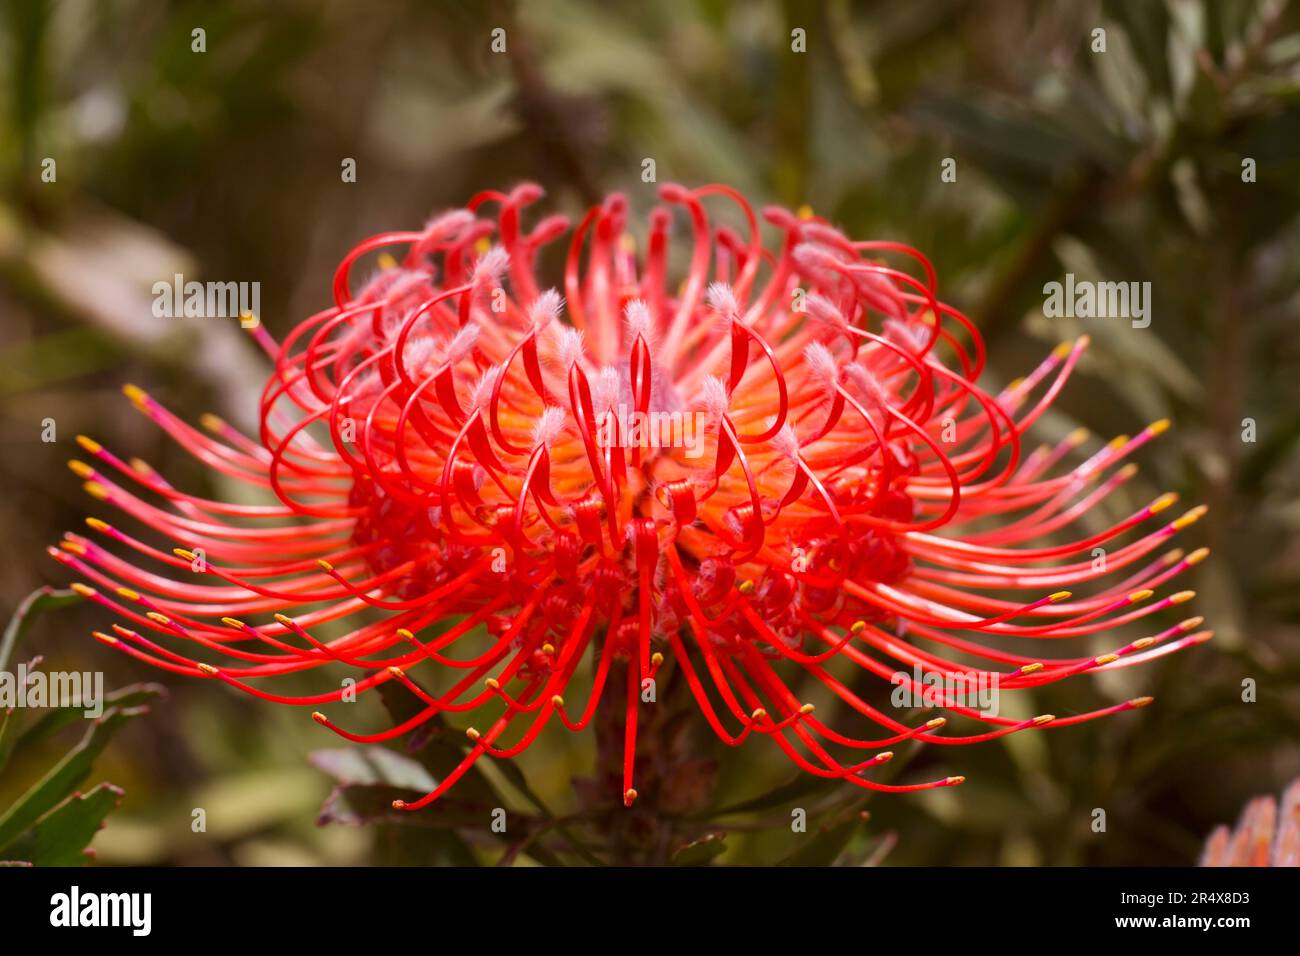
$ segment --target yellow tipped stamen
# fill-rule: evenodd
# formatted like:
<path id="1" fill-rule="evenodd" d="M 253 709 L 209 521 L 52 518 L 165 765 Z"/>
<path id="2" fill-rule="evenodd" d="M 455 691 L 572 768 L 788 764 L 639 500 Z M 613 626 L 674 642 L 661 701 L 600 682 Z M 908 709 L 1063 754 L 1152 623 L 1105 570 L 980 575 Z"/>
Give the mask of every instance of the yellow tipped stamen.
<path id="1" fill-rule="evenodd" d="M 1156 638 L 1152 637 L 1147 637 L 1135 641 L 1131 644 L 1134 650 L 1142 650 L 1147 648 L 1156 643 Z"/>
<path id="2" fill-rule="evenodd" d="M 1126 702 L 1131 708 L 1139 708 L 1147 706 L 1153 702 L 1154 698 L 1150 696 L 1145 696 L 1132 699 Z"/>
<path id="3" fill-rule="evenodd" d="M 77 459 L 68 460 L 68 467 L 76 476 L 84 480 L 92 478 L 95 473 L 94 469 L 84 462 Z"/>
<path id="4" fill-rule="evenodd" d="M 1091 344 L 1091 336 L 1087 334 L 1083 334 L 1076 340 L 1081 349 L 1085 349 Z"/>
<path id="5" fill-rule="evenodd" d="M 1129 603 L 1137 603 L 1149 599 L 1155 592 L 1150 589 L 1142 589 L 1131 593 L 1128 597 Z"/>
<path id="6" fill-rule="evenodd" d="M 102 446 L 97 442 L 87 436 L 78 434 L 75 439 L 78 445 L 79 445 L 90 454 L 95 455 L 99 454 L 102 450 Z"/>
<path id="7" fill-rule="evenodd" d="M 398 628 L 396 631 L 397 636 L 404 641 L 414 640 L 414 635 L 410 630 L 403 628 Z"/>
<path id="8" fill-rule="evenodd" d="M 1124 447 L 1130 440 L 1130 435 L 1122 434 L 1116 436 L 1107 443 L 1107 447 L 1113 451 L 1117 451 Z"/>
<path id="9" fill-rule="evenodd" d="M 286 627 L 291 627 L 294 623 L 293 619 L 281 613 L 276 613 L 274 616 L 277 622 Z"/>
<path id="10" fill-rule="evenodd" d="M 741 594 L 747 596 L 753 594 L 755 590 L 755 583 L 751 580 L 747 579 L 740 582 L 738 586 L 738 589 Z"/>
<path id="11" fill-rule="evenodd" d="M 961 775 L 949 776 L 945 781 L 945 785 L 954 786 L 959 785 L 965 782 L 966 777 Z"/>
<path id="12" fill-rule="evenodd" d="M 1210 553 L 1210 549 L 1206 547 L 1202 547 L 1189 554 L 1187 558 L 1187 564 L 1192 567 L 1204 560 Z"/>
<path id="13" fill-rule="evenodd" d="M 399 799 L 395 799 L 391 805 L 393 809 L 400 810 L 405 809 L 406 805 L 406 801 Z"/>
<path id="14" fill-rule="evenodd" d="M 625 791 L 624 798 L 625 807 L 631 807 L 638 797 L 638 793 L 634 788 L 630 788 Z"/>
<path id="15" fill-rule="evenodd" d="M 203 413 L 199 418 L 201 426 L 210 431 L 216 433 L 223 431 L 225 427 L 225 422 L 213 413 Z"/>
<path id="16" fill-rule="evenodd" d="M 1094 664 L 1098 666 L 1103 666 L 1119 660 L 1119 655 L 1114 653 L 1103 655 L 1094 658 Z"/>
<path id="17" fill-rule="evenodd" d="M 99 500 L 107 500 L 109 496 L 109 491 L 104 485 L 92 481 L 84 483 L 83 487 L 86 493 Z"/>
<path id="18" fill-rule="evenodd" d="M 768 715 L 765 709 L 761 707 L 756 707 L 751 714 L 751 720 L 757 721 L 762 719 Z"/>
<path id="19" fill-rule="evenodd" d="M 329 721 L 326 715 L 318 711 L 316 711 L 311 714 L 311 718 L 317 723 L 323 725 L 328 725 Z"/>
<path id="20" fill-rule="evenodd" d="M 394 665 L 389 667 L 387 670 L 394 678 L 401 678 L 405 676 L 404 671 L 398 666 Z"/>
<path id="21" fill-rule="evenodd" d="M 1176 530 L 1180 530 L 1194 523 L 1208 512 L 1208 507 L 1202 505 L 1198 505 L 1174 521 L 1172 525 Z"/>
<path id="22" fill-rule="evenodd" d="M 114 590 L 117 595 L 131 602 L 138 602 L 141 598 L 140 594 L 132 589 L 124 587 L 119 587 Z"/>
<path id="23" fill-rule="evenodd" d="M 220 620 L 227 626 L 237 630 L 243 630 L 245 626 L 241 620 L 231 617 L 224 617 Z"/>
<path id="24" fill-rule="evenodd" d="M 563 697 L 557 694 L 552 696 L 551 701 L 552 705 L 557 708 L 562 708 L 565 704 Z"/>
<path id="25" fill-rule="evenodd" d="M 1158 436 L 1166 431 L 1171 427 L 1171 421 L 1167 418 L 1163 418 L 1148 426 L 1146 430 L 1152 437 Z"/>
<path id="26" fill-rule="evenodd" d="M 1192 590 L 1184 590 L 1176 593 L 1170 596 L 1169 600 L 1171 604 L 1180 604 L 1192 600 L 1196 595 L 1196 591 Z"/>
<path id="27" fill-rule="evenodd" d="M 1090 438 L 1091 434 L 1090 430 L 1084 427 L 1080 427 L 1068 434 L 1065 440 L 1067 445 L 1074 446 L 1078 446 L 1083 444 Z"/>
<path id="28" fill-rule="evenodd" d="M 95 630 L 92 635 L 95 639 L 107 645 L 116 645 L 120 643 L 119 639 L 113 636 Z"/>
<path id="29" fill-rule="evenodd" d="M 1010 381 L 1007 385 L 1005 391 L 1010 392 L 1016 392 L 1024 383 L 1025 379 L 1021 376 Z"/>
<path id="30" fill-rule="evenodd" d="M 663 654 L 659 652 L 655 652 L 650 659 L 651 665 L 656 668 L 660 667 L 664 663 L 664 658 Z"/>
<path id="31" fill-rule="evenodd" d="M 129 461 L 129 465 L 139 474 L 147 476 L 154 473 L 154 469 L 147 462 L 137 457 L 132 457 Z"/>
<path id="32" fill-rule="evenodd" d="M 1148 510 L 1150 514 L 1156 514 L 1168 508 L 1178 501 L 1178 493 L 1170 492 L 1159 497 L 1148 506 Z"/>
<path id="33" fill-rule="evenodd" d="M 815 705 L 811 703 L 806 703 L 800 707 L 799 713 L 802 715 L 806 715 L 812 713 L 815 709 Z"/>
<path id="34" fill-rule="evenodd" d="M 1028 665 L 1024 665 L 1018 670 L 1022 675 L 1026 675 L 1034 673 L 1044 668 L 1044 664 L 1040 662 L 1036 662 Z"/>
<path id="35" fill-rule="evenodd" d="M 946 718 L 942 717 L 938 717 L 930 720 L 924 725 L 928 729 L 937 729 L 946 725 Z"/>
<path id="36" fill-rule="evenodd" d="M 875 759 L 876 763 L 884 763 L 892 760 L 894 756 L 894 752 L 890 751 L 885 751 L 877 755 Z"/>
<path id="37" fill-rule="evenodd" d="M 317 562 L 318 567 L 323 571 L 327 573 L 333 572 L 334 566 L 329 562 L 323 559 L 319 559 Z"/>
<path id="38" fill-rule="evenodd" d="M 60 541 L 60 548 L 67 552 L 82 556 L 86 555 L 86 549 L 81 543 L 69 540 Z"/>
<path id="39" fill-rule="evenodd" d="M 1053 350 L 1052 357 L 1058 360 L 1063 359 L 1069 354 L 1073 347 L 1073 343 L 1069 341 L 1065 341 L 1058 344 Z"/>
<path id="40" fill-rule="evenodd" d="M 812 219 L 814 215 L 814 211 L 810 204 L 804 204 L 799 206 L 796 212 L 796 216 L 801 220 L 807 221 Z"/>
<path id="41" fill-rule="evenodd" d="M 555 653 L 555 649 L 553 645 L 549 643 L 544 643 L 541 648 L 541 652 L 546 655 L 552 655 Z"/>
<path id="42" fill-rule="evenodd" d="M 131 401 L 138 406 L 143 405 L 148 398 L 148 394 L 144 390 L 133 384 L 128 383 L 122 386 L 123 394 Z"/>
<path id="43" fill-rule="evenodd" d="M 497 679 L 489 677 L 483 682 L 488 689 L 496 690 L 500 688 L 500 684 Z"/>
<path id="44" fill-rule="evenodd" d="M 472 741 L 477 742 L 481 736 L 480 732 L 475 727 L 469 727 L 465 732 L 467 737 Z"/>
<path id="45" fill-rule="evenodd" d="M 488 252 L 491 248 L 491 242 L 487 235 L 478 239 L 475 244 L 475 250 L 477 254 L 482 255 Z"/>
<path id="46" fill-rule="evenodd" d="M 187 561 L 193 561 L 196 557 L 195 553 L 186 549 L 180 548 L 174 548 L 172 553 L 176 556 Z"/>
<path id="47" fill-rule="evenodd" d="M 865 621 L 859 620 L 853 623 L 850 629 L 850 633 L 857 635 L 866 630 L 867 626 Z"/>
<path id="48" fill-rule="evenodd" d="M 377 257 L 377 262 L 381 269 L 389 270 L 396 267 L 398 264 L 397 260 L 388 252 L 381 252 Z"/>
<path id="49" fill-rule="evenodd" d="M 1042 726 L 1055 720 L 1056 716 L 1052 714 L 1044 714 L 1033 718 L 1033 724 L 1037 726 Z"/>
<path id="50" fill-rule="evenodd" d="M 1116 477 L 1120 480 L 1128 480 L 1138 473 L 1139 469 L 1137 463 L 1129 462 L 1116 472 Z"/>
<path id="51" fill-rule="evenodd" d="M 86 525 L 93 530 L 101 532 L 107 532 L 112 530 L 110 525 L 100 519 L 88 516 L 85 520 Z"/>
<path id="52" fill-rule="evenodd" d="M 1204 616 L 1195 616 L 1182 621 L 1178 626 L 1181 631 L 1189 631 L 1194 629 L 1204 622 Z"/>
<path id="53" fill-rule="evenodd" d="M 146 613 L 146 617 L 162 625 L 170 625 L 171 621 L 167 616 L 155 611 L 150 611 Z"/>
<path id="54" fill-rule="evenodd" d="M 1183 558 L 1185 552 L 1181 548 L 1177 548 L 1170 551 L 1161 559 L 1164 564 L 1169 565 L 1175 564 Z"/>
<path id="55" fill-rule="evenodd" d="M 206 675 L 213 676 L 218 673 L 218 669 L 210 664 L 202 663 L 197 663 L 196 665 L 199 670 Z"/>
<path id="56" fill-rule="evenodd" d="M 1072 597 L 1072 592 L 1065 590 L 1055 592 L 1048 597 L 1052 604 L 1064 602 Z"/>
<path id="57" fill-rule="evenodd" d="M 98 592 L 93 588 L 79 582 L 74 582 L 69 586 L 74 592 L 86 598 L 93 598 Z"/>

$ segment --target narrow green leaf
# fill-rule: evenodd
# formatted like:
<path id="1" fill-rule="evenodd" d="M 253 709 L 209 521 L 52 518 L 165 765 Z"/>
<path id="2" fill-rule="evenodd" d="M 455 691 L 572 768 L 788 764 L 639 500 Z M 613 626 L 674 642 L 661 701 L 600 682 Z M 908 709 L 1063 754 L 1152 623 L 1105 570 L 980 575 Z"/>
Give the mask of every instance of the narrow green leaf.
<path id="1" fill-rule="evenodd" d="M 801 774 L 757 797 L 729 805 L 709 812 L 710 816 L 715 817 L 769 809 L 786 804 L 807 794 L 823 790 L 830 790 L 833 785 L 822 779 L 809 774 Z"/>
<path id="2" fill-rule="evenodd" d="M 18 753 L 56 734 L 68 726 L 84 719 L 84 709 L 78 706 L 65 706 L 48 710 L 33 724 L 18 737 L 13 746 L 13 753 Z M 104 709 L 116 708 L 121 709 L 147 705 L 166 696 L 166 688 L 162 685 L 154 683 L 130 685 L 105 695 L 103 701 Z M 0 768 L 4 764 L 0 758 Z"/>
<path id="3" fill-rule="evenodd" d="M 701 866 L 706 865 L 726 851 L 725 832 L 712 832 L 677 849 L 673 854 L 671 861 L 673 866 Z"/>
<path id="4" fill-rule="evenodd" d="M 309 762 L 343 784 L 381 785 L 424 794 L 436 787 L 437 782 L 420 763 L 404 755 L 380 746 L 369 746 L 320 750 L 309 754 Z"/>
<path id="5" fill-rule="evenodd" d="M 777 865 L 794 867 L 809 866 L 829 866 L 837 860 L 851 839 L 864 823 L 860 805 L 849 812 L 839 816 L 818 827 L 816 831 L 808 834 L 805 844 Z"/>
<path id="6" fill-rule="evenodd" d="M 31 829 L 26 832 L 5 850 L 8 854 L 30 860 L 35 866 L 75 866 L 84 864 L 87 858 L 84 852 L 102 826 L 105 819 L 120 803 L 124 791 L 112 784 L 101 783 L 87 793 L 74 795 L 47 814 Z"/>
<path id="7" fill-rule="evenodd" d="M 0 643 L 0 670 L 5 670 L 19 641 L 29 628 L 37 612 L 53 609 L 80 602 L 84 599 L 72 590 L 56 590 L 47 586 L 35 590 L 22 601 L 7 625 Z"/>
<path id="8" fill-rule="evenodd" d="M 15 838 L 65 798 L 90 774 L 93 763 L 122 725 L 131 718 L 148 712 L 148 706 L 123 709 L 110 709 L 93 724 L 81 742 L 41 779 L 30 788 L 0 819 L 0 856 Z"/>
<path id="9" fill-rule="evenodd" d="M 441 714 L 437 714 L 408 735 L 406 744 L 408 753 L 429 771 L 435 781 L 440 781 L 452 772 L 464 759 L 468 750 L 464 736 L 448 727 Z M 476 767 L 471 767 L 457 783 L 457 797 L 463 801 L 489 807 L 505 806 L 505 802 L 485 775 Z M 426 707 L 413 693 L 396 681 L 390 681 L 378 686 L 381 700 L 395 723 L 405 722 Z"/>

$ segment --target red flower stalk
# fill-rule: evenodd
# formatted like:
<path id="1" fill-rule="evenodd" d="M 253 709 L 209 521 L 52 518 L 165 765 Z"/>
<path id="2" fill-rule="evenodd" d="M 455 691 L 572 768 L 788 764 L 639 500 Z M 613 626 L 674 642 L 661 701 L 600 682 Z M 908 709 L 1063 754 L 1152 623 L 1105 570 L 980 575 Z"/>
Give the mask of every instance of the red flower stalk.
<path id="1" fill-rule="evenodd" d="M 374 235 L 346 255 L 333 278 L 334 306 L 304 321 L 278 346 L 261 326 L 252 331 L 276 364 L 262 397 L 257 441 L 210 415 L 196 431 L 138 388 L 125 389 L 135 406 L 208 467 L 278 498 L 278 504 L 224 503 L 184 493 L 142 462 L 125 463 L 91 439 L 78 439 L 95 461 L 72 463 L 90 493 L 180 546 L 161 551 L 115 526 L 89 519 L 98 535 L 171 572 L 160 575 L 72 533 L 52 555 L 102 587 L 78 589 L 127 620 L 97 639 L 171 672 L 217 680 L 266 700 L 318 708 L 343 699 L 343 687 L 301 697 L 274 693 L 265 678 L 339 664 L 362 670 L 356 694 L 398 680 L 425 704 L 418 716 L 378 733 L 351 733 L 317 711 L 316 721 L 351 741 L 389 741 L 441 713 L 487 714 L 462 765 L 406 810 L 428 806 L 481 757 L 518 755 L 554 720 L 576 732 L 591 721 L 615 660 L 626 664 L 624 803 L 636 799 L 634 761 L 642 691 L 669 659 L 679 669 L 709 726 L 729 746 L 761 734 L 807 772 L 877 791 L 912 791 L 961 783 L 959 776 L 899 787 L 870 779 L 897 742 L 973 743 L 1028 729 L 1065 726 L 1145 705 L 1146 697 L 1066 718 L 1011 719 L 965 705 L 950 682 L 995 679 L 1001 691 L 1036 688 L 1073 675 L 1130 666 L 1209 639 L 1196 617 L 1098 657 L 1048 657 L 985 646 L 980 635 L 1058 641 L 1138 620 L 1193 596 L 1152 596 L 1207 553 L 1154 552 L 1204 511 L 1156 520 L 1177 498 L 1165 494 L 1102 532 L 1069 531 L 1136 472 L 1124 459 L 1168 427 L 1163 421 L 1112 442 L 1073 468 L 1062 463 L 1087 437 L 1081 432 L 1024 455 L 1021 440 L 1064 386 L 1088 342 L 1063 343 L 1028 376 L 992 396 L 976 384 L 986 363 L 982 339 L 967 317 L 938 299 L 934 269 L 919 252 L 898 243 L 852 241 L 823 220 L 770 207 L 762 215 L 782 240 L 766 249 L 752 208 L 731 188 L 663 186 L 640 260 L 626 228 L 627 201 L 615 194 L 577 223 L 565 258 L 564 293 L 540 288 L 535 269 L 540 249 L 569 230 L 561 215 L 525 228 L 521 214 L 543 191 L 526 184 L 509 193 L 486 192 L 417 231 Z M 876 708 L 854 690 L 857 669 L 916 692 L 943 678 L 943 707 L 988 725 L 971 736 L 939 735 L 944 717 L 910 724 Z M 866 733 L 832 730 L 792 688 L 810 679 L 853 711 Z M 690 219 L 689 272 L 674 292 L 667 282 L 673 206 Z M 459 675 L 446 691 L 427 692 L 407 674 L 421 666 Z M 705 200 L 734 204 L 746 234 L 710 224 Z M 380 271 L 357 288 L 353 267 L 378 252 Z M 1085 598 L 1064 589 L 1096 584 Z M 1060 531 L 1064 544 L 1034 543 Z M 578 682 L 584 705 L 568 703 Z"/>

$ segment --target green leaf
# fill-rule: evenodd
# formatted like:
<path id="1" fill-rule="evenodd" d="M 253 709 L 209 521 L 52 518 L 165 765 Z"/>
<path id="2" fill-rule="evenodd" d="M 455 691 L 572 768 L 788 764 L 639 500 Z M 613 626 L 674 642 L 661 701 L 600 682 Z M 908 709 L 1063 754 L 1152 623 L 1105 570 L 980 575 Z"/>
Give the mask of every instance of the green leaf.
<path id="1" fill-rule="evenodd" d="M 835 862 L 864 822 L 860 805 L 818 827 L 816 831 L 807 835 L 808 839 L 802 847 L 780 862 L 780 866 L 828 866 Z"/>
<path id="2" fill-rule="evenodd" d="M 77 706 L 66 706 L 51 709 L 46 712 L 13 742 L 12 754 L 20 753 L 84 718 L 84 708 Z M 162 685 L 153 683 L 131 685 L 112 692 L 104 696 L 103 703 L 105 710 L 114 708 L 121 709 L 147 705 L 166 696 L 166 688 Z M 0 747 L 0 767 L 4 766 L 6 753 Z"/>
<path id="3" fill-rule="evenodd" d="M 821 790 L 830 790 L 832 786 L 822 779 L 812 775 L 801 773 L 786 783 L 778 786 L 757 797 L 710 811 L 709 815 L 713 817 L 751 812 L 779 807 L 803 796 Z"/>
<path id="4" fill-rule="evenodd" d="M 437 786 L 437 782 L 419 762 L 396 752 L 380 746 L 357 747 L 319 750 L 309 754 L 309 762 L 343 784 L 382 785 L 407 791 L 416 791 L 422 795 Z"/>
<path id="5" fill-rule="evenodd" d="M 706 865 L 726 851 L 725 838 L 725 833 L 719 831 L 707 834 L 699 839 L 684 845 L 674 852 L 671 862 L 675 866 L 701 866 Z"/>
<path id="6" fill-rule="evenodd" d="M 406 749 L 438 781 L 442 780 L 462 762 L 469 750 L 463 735 L 447 726 L 441 714 L 437 714 L 407 735 Z M 456 784 L 456 802 L 462 805 L 486 808 L 505 807 L 509 804 L 477 765 L 469 768 Z M 426 708 L 425 704 L 400 682 L 386 682 L 377 687 L 382 702 L 394 723 L 402 723 Z M 503 760 L 495 764 L 508 782 L 513 786 L 548 820 L 555 816 L 528 783 L 523 773 L 513 761 Z M 568 827 L 561 825 L 555 829 L 572 844 L 588 863 L 601 863 Z M 542 847 L 530 846 L 526 852 L 535 858 L 553 859 Z M 402 814 L 407 819 L 413 814 Z"/>
<path id="7" fill-rule="evenodd" d="M 12 841 L 71 793 L 90 774 L 93 763 L 122 725 L 131 718 L 149 712 L 147 706 L 108 710 L 93 724 L 82 741 L 40 780 L 31 787 L 0 819 L 0 856 Z"/>
<path id="8" fill-rule="evenodd" d="M 377 861 L 386 865 L 444 865 L 475 866 L 478 862 L 467 842 L 454 830 L 456 826 L 482 825 L 482 813 L 457 812 L 443 805 L 437 813 L 414 813 L 393 809 L 392 802 L 408 795 L 406 790 L 386 785 L 346 784 L 335 788 L 323 804 L 317 820 L 318 825 L 368 826 L 373 828 Z"/>
<path id="9" fill-rule="evenodd" d="M 404 825 L 417 828 L 444 829 L 460 826 L 483 828 L 485 818 L 481 812 L 458 809 L 454 803 L 441 804 L 437 813 L 414 812 L 393 809 L 393 800 L 410 798 L 407 789 L 384 784 L 342 784 L 333 790 L 322 805 L 317 821 L 318 825 L 336 824 L 356 826 L 380 823 Z"/>
<path id="10" fill-rule="evenodd" d="M 34 826 L 6 849 L 8 854 L 28 860 L 36 866 L 74 866 L 86 863 L 85 850 L 102 827 L 105 819 L 120 803 L 124 791 L 112 784 L 102 783 L 86 794 L 75 794 L 46 815 Z"/>
<path id="11" fill-rule="evenodd" d="M 435 781 L 440 781 L 450 774 L 464 759 L 469 748 L 462 742 L 467 738 L 447 726 L 441 714 L 436 714 L 408 735 L 406 743 L 407 751 L 431 774 Z M 457 782 L 457 799 L 487 807 L 505 806 L 505 802 L 485 775 L 474 765 Z M 426 708 L 423 702 L 404 686 L 393 680 L 378 686 L 382 702 L 396 724 L 403 722 Z"/>
<path id="12" fill-rule="evenodd" d="M 317 825 L 339 824 L 349 826 L 359 826 L 384 822 L 400 822 L 398 814 L 413 816 L 406 811 L 395 810 L 392 806 L 393 800 L 405 798 L 405 790 L 383 785 L 357 784 L 345 784 L 334 788 L 323 804 L 317 819 Z M 417 819 L 411 822 L 418 826 L 422 821 Z"/>
<path id="13" fill-rule="evenodd" d="M 47 586 L 38 589 L 27 596 L 18 607 L 6 628 L 3 637 L 0 641 L 0 670 L 7 669 L 12 655 L 19 641 L 29 628 L 37 612 L 53 609 L 81 602 L 83 598 L 72 590 L 56 590 Z"/>

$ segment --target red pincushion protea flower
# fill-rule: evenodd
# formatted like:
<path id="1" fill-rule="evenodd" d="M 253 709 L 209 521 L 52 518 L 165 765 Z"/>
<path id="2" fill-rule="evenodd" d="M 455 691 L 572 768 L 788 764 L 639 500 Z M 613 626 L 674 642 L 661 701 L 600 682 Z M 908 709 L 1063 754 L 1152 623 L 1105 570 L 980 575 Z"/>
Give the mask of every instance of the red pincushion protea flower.
<path id="1" fill-rule="evenodd" d="M 871 790 L 906 791 L 961 783 L 961 776 L 898 787 L 870 779 L 896 742 L 969 743 L 1046 725 L 1059 727 L 1144 705 L 1146 697 L 1063 719 L 1012 719 L 965 706 L 951 681 L 994 678 L 1003 692 L 1145 661 L 1208 638 L 1197 617 L 1099 657 L 1040 657 L 984 646 L 980 634 L 1057 641 L 1137 620 L 1191 597 L 1190 591 L 1147 600 L 1206 553 L 1152 553 L 1202 513 L 1153 522 L 1176 498 L 1166 494 L 1099 534 L 1068 530 L 1135 472 L 1124 459 L 1166 428 L 1165 421 L 1113 442 L 1072 469 L 1061 464 L 1084 435 L 1024 455 L 1021 439 L 1064 386 L 1087 342 L 1064 343 L 1026 378 L 991 396 L 976 384 L 984 365 L 983 343 L 968 319 L 937 298 L 934 270 L 919 252 L 892 242 L 853 242 L 821 219 L 765 209 L 780 248 L 764 248 L 756 215 L 729 187 L 663 187 L 641 259 L 625 229 L 627 202 L 617 194 L 584 215 L 569 243 L 562 294 L 538 286 L 538 251 L 569 228 L 558 215 L 525 229 L 521 214 L 542 192 L 527 184 L 508 194 L 486 192 L 417 231 L 379 234 L 350 251 L 335 274 L 332 307 L 303 322 L 278 346 L 260 326 L 253 332 L 274 360 L 256 442 L 211 416 L 195 431 L 138 388 L 126 388 L 132 402 L 207 466 L 278 498 L 264 506 L 204 500 L 82 438 L 95 463 L 72 463 L 90 493 L 181 546 L 164 551 L 96 518 L 88 522 L 103 537 L 171 573 L 147 571 L 89 538 L 70 534 L 53 556 L 105 588 L 78 588 L 130 621 L 99 640 L 172 672 L 215 679 L 266 700 L 317 707 L 342 699 L 339 686 L 305 697 L 276 694 L 267 678 L 339 664 L 362 670 L 356 693 L 398 680 L 424 702 L 418 716 L 377 734 L 350 733 L 319 712 L 316 721 L 352 741 L 388 741 L 440 713 L 485 713 L 464 763 L 407 810 L 429 805 L 483 755 L 517 755 L 553 722 L 581 730 L 605 692 L 627 695 L 623 801 L 636 799 L 634 761 L 642 689 L 665 665 L 679 668 L 707 723 L 727 745 L 761 734 L 808 772 Z M 990 727 L 969 737 L 938 735 L 944 717 L 912 724 L 874 707 L 853 690 L 856 668 L 923 695 L 932 678 L 944 678 L 943 706 Z M 791 687 L 819 683 L 854 712 L 858 728 L 831 729 Z M 690 220 L 689 271 L 674 293 L 668 285 L 671 206 Z M 705 200 L 738 206 L 748 235 L 710 226 Z M 455 684 L 435 696 L 406 674 L 418 667 L 455 672 Z M 353 266 L 382 249 L 378 274 L 357 288 Z M 327 641 L 313 632 L 339 621 L 351 629 Z M 980 669 L 952 660 L 954 651 L 989 663 Z M 1110 542 L 1140 527 L 1145 533 L 1121 547 Z M 1056 531 L 1070 539 L 1058 545 L 1033 542 Z M 1097 583 L 1086 598 L 1062 589 Z"/>

